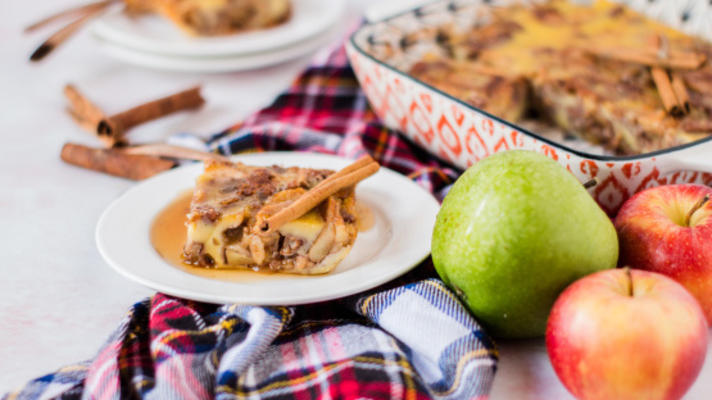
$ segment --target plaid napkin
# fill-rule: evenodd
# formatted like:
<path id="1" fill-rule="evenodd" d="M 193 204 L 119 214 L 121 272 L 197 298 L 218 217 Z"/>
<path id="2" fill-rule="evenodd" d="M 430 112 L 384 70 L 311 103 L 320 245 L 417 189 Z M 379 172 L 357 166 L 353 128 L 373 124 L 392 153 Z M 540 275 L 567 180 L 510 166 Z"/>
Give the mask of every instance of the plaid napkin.
<path id="1" fill-rule="evenodd" d="M 168 399 L 247 398 L 295 399 L 325 398 L 342 399 L 369 398 L 399 398 L 486 399 L 495 373 L 497 354 L 493 343 L 449 289 L 436 276 L 429 260 L 408 274 L 375 290 L 334 301 L 295 307 L 263 307 L 234 304 L 221 306 L 193 302 L 159 293 L 134 305 L 118 328 L 93 360 L 69 366 L 34 380 L 4 399 L 57 398 L 117 399 L 122 398 Z M 240 124 L 212 137 L 206 145 L 227 154 L 258 150 L 294 150 L 330 153 L 353 158 L 367 151 L 384 166 L 406 174 L 439 196 L 459 173 L 381 125 L 367 104 L 347 61 L 343 47 L 322 54 L 273 104 Z"/>

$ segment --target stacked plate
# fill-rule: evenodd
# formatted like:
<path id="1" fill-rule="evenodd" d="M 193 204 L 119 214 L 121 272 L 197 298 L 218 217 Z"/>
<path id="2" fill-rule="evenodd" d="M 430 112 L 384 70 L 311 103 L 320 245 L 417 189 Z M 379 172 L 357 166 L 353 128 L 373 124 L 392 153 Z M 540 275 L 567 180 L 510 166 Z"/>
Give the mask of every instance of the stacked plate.
<path id="1" fill-rule="evenodd" d="M 342 18 L 345 7 L 345 0 L 292 0 L 292 13 L 288 21 L 276 27 L 226 36 L 201 38 L 188 36 L 168 20 L 153 15 L 130 17 L 119 8 L 113 9 L 93 23 L 92 32 L 104 51 L 113 57 L 132 64 L 166 70 L 200 72 L 220 72 L 253 69 L 287 61 L 309 53 L 326 44 Z"/>

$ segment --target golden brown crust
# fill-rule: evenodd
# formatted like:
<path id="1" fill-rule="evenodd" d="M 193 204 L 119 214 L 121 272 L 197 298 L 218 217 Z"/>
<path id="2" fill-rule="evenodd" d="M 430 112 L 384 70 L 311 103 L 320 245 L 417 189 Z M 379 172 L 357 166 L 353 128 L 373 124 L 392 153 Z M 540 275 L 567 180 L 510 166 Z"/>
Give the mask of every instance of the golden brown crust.
<path id="1" fill-rule="evenodd" d="M 532 6 L 516 5 L 493 9 L 488 22 L 464 33 L 442 28 L 440 40 L 443 50 L 439 55 L 428 54 L 423 61 L 412 66 L 409 72 L 415 77 L 471 104 L 516 123 L 531 114 L 536 114 L 553 124 L 590 142 L 598 144 L 617 154 L 634 154 L 645 153 L 697 140 L 712 132 L 706 131 L 712 118 L 712 45 L 655 23 L 624 7 L 602 2 L 590 7 L 578 6 L 561 0 Z M 649 66 L 604 57 L 586 47 L 643 48 L 655 35 L 664 37 L 671 53 L 692 53 L 706 57 L 706 62 L 698 69 L 673 71 L 686 86 L 690 109 L 684 116 L 674 116 L 666 112 L 651 75 Z M 503 71 L 501 76 L 493 75 L 490 71 Z"/>
<path id="2" fill-rule="evenodd" d="M 305 274 L 328 273 L 348 254 L 357 234 L 355 202 L 353 186 L 331 196 L 307 214 L 266 235 L 259 229 L 260 222 L 287 206 L 330 175 L 333 171 L 291 167 L 257 167 L 236 163 L 206 161 L 204 172 L 197 180 L 188 218 L 188 239 L 184 249 L 184 258 L 187 263 L 203 267 L 228 268 L 248 268 L 256 270 Z"/>
<path id="3" fill-rule="evenodd" d="M 196 36 L 211 36 L 231 34 L 242 31 L 266 28 L 283 23 L 290 17 L 291 7 L 289 0 L 125 0 L 128 12 L 134 14 L 151 12 L 159 14 L 169 19 L 186 32 Z"/>

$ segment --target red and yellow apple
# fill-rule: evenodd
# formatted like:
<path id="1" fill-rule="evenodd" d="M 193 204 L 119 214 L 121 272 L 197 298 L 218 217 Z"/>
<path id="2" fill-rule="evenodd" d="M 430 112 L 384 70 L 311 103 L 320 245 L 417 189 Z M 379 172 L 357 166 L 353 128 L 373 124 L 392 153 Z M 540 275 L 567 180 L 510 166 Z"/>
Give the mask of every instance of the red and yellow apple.
<path id="1" fill-rule="evenodd" d="M 665 274 L 685 286 L 698 300 L 707 318 L 708 323 L 712 324 L 712 201 L 705 200 L 712 196 L 712 188 L 700 185 L 681 184 L 660 186 L 643 191 L 633 196 L 623 205 L 615 219 L 615 225 L 618 233 L 620 249 L 620 264 Z"/>
<path id="2" fill-rule="evenodd" d="M 557 299 L 548 320 L 546 336 L 547 351 L 555 371 L 567 389 L 579 399 L 678 399 L 687 391 L 696 378 L 703 364 L 707 349 L 708 333 L 705 317 L 695 298 L 679 284 L 663 275 L 646 271 L 625 268 L 598 272 L 580 279 L 568 287 Z"/>

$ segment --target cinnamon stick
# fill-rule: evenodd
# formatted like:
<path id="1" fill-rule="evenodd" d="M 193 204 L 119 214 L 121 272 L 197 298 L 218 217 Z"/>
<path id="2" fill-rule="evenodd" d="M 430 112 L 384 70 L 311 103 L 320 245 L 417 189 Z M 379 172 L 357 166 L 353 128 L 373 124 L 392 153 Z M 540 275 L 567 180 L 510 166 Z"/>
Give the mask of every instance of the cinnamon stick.
<path id="1" fill-rule="evenodd" d="M 79 91 L 76 87 L 71 84 L 67 84 L 64 89 L 64 93 L 69 102 L 69 107 L 67 111 L 77 124 L 85 130 L 94 133 L 96 132 L 96 127 L 100 120 L 104 118 L 104 114 L 103 111 Z M 106 145 L 110 145 L 108 141 Z"/>
<path id="2" fill-rule="evenodd" d="M 376 163 L 374 159 L 370 155 L 366 154 L 347 166 L 336 172 L 330 175 L 325 179 L 317 184 L 314 188 L 318 187 L 321 185 L 323 185 L 329 181 L 343 176 L 347 174 L 362 168 L 372 163 Z"/>
<path id="3" fill-rule="evenodd" d="M 230 162 L 231 160 L 227 157 L 214 153 L 207 152 L 179 146 L 157 143 L 159 144 L 148 144 L 121 148 L 124 154 L 146 155 L 160 157 L 167 157 L 177 159 L 181 159 L 201 161 L 207 161 L 209 160 L 225 162 Z"/>
<path id="4" fill-rule="evenodd" d="M 690 101 L 686 86 L 683 79 L 681 78 L 679 74 L 672 74 L 672 88 L 678 103 L 685 113 L 689 113 L 690 109 Z"/>
<path id="5" fill-rule="evenodd" d="M 599 57 L 615 59 L 622 61 L 645 65 L 653 67 L 657 67 L 675 69 L 683 69 L 692 70 L 697 69 L 706 61 L 706 56 L 700 53 L 682 52 L 676 52 L 670 51 L 667 58 L 660 58 L 657 50 L 636 49 L 622 48 L 612 48 L 590 47 L 585 50 Z"/>
<path id="6" fill-rule="evenodd" d="M 75 16 L 82 16 L 89 12 L 98 9 L 102 9 L 115 2 L 120 0 L 102 0 L 75 7 L 72 7 L 58 12 L 42 19 L 28 26 L 24 30 L 25 33 L 30 33 L 45 26 L 65 17 Z"/>
<path id="7" fill-rule="evenodd" d="M 200 87 L 199 86 L 140 105 L 125 111 L 102 119 L 98 124 L 96 129 L 99 136 L 104 136 L 106 140 L 115 144 L 125 143 L 124 135 L 126 131 L 135 126 L 178 111 L 198 108 L 204 104 L 204 100 L 200 93 Z"/>
<path id="8" fill-rule="evenodd" d="M 678 117 L 689 111 L 689 103 L 686 104 L 687 94 L 683 84 L 682 89 L 683 93 L 678 94 L 680 87 L 681 81 L 676 84 L 670 82 L 670 77 L 668 72 L 659 67 L 652 67 L 651 72 L 658 91 L 663 101 L 664 106 L 667 112 L 672 115 Z M 656 51 L 657 58 L 661 60 L 669 59 L 670 47 L 669 42 L 665 36 L 655 34 L 651 37 L 649 41 L 652 49 Z M 685 101 L 679 96 L 684 96 Z"/>
<path id="9" fill-rule="evenodd" d="M 80 28 L 95 16 L 104 11 L 105 7 L 96 8 L 89 11 L 74 21 L 65 26 L 56 32 L 47 39 L 31 54 L 29 58 L 31 62 L 36 62 L 41 60 L 47 56 L 51 52 L 67 40 Z"/>
<path id="10" fill-rule="evenodd" d="M 141 180 L 150 177 L 175 166 L 176 162 L 151 156 L 127 154 L 120 149 L 99 149 L 73 143 L 66 143 L 61 150 L 61 159 L 66 162 L 80 167 L 88 169 L 134 180 Z"/>
<path id="11" fill-rule="evenodd" d="M 654 34 L 649 39 L 649 44 L 653 51 L 654 50 L 658 59 L 666 59 L 669 57 L 669 53 L 670 49 L 669 42 L 666 37 L 658 34 Z"/>
<path id="12" fill-rule="evenodd" d="M 651 71 L 653 79 L 666 111 L 671 115 L 676 116 L 682 116 L 683 111 L 678 102 L 667 72 L 663 69 L 658 67 L 653 67 Z"/>
<path id="13" fill-rule="evenodd" d="M 333 174 L 308 191 L 291 204 L 265 220 L 260 228 L 263 233 L 269 233 L 278 229 L 286 223 L 302 216 L 332 195 L 344 188 L 354 185 L 364 179 L 376 173 L 380 167 L 378 163 L 372 160 L 365 159 L 359 159 L 354 163 Z"/>

